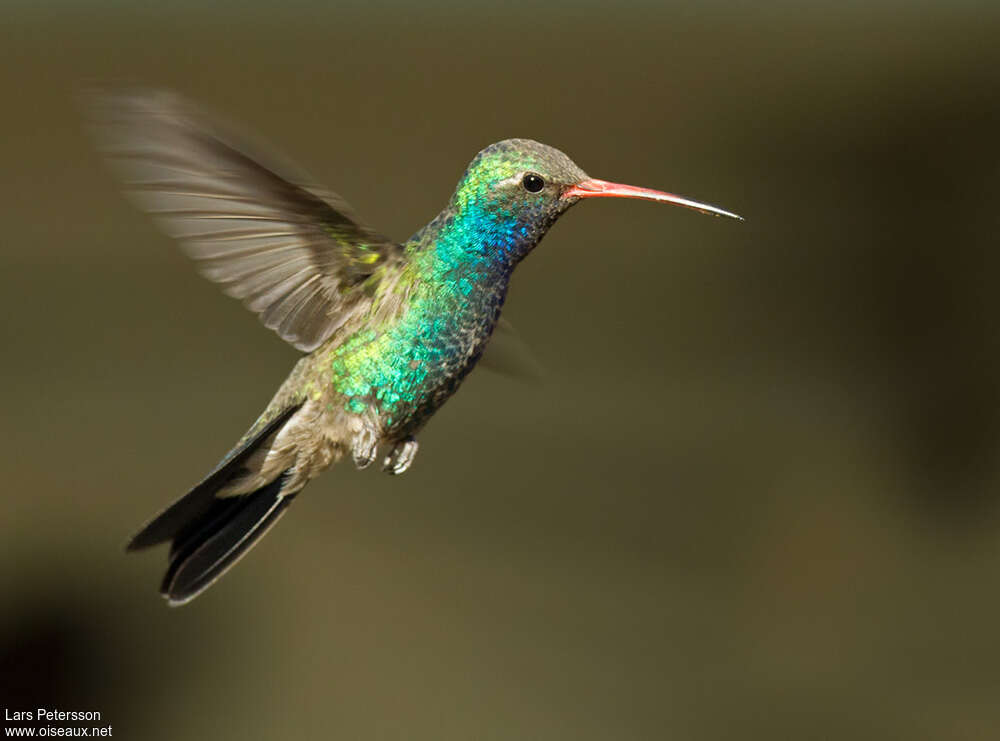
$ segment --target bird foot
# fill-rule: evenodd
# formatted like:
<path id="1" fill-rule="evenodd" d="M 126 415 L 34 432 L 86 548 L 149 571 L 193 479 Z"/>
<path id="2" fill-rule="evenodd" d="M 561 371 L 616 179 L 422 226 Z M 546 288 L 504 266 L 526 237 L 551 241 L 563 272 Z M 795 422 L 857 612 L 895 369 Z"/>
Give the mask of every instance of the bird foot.
<path id="1" fill-rule="evenodd" d="M 352 451 L 352 455 L 355 466 L 359 469 L 363 469 L 369 466 L 375 459 L 377 455 L 378 441 L 378 436 L 371 428 L 366 426 L 359 432 L 355 438 Z"/>
<path id="2" fill-rule="evenodd" d="M 397 442 L 384 460 L 383 465 L 383 470 L 388 473 L 394 475 L 402 474 L 410 467 L 417 452 L 418 448 L 418 444 L 416 440 L 412 438 L 407 439 Z"/>

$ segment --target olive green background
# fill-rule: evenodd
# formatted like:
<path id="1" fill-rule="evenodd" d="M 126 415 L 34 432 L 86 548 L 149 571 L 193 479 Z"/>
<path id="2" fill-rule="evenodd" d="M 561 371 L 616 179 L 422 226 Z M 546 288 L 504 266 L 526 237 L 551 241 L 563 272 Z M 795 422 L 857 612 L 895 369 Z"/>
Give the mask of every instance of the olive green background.
<path id="1" fill-rule="evenodd" d="M 984 739 L 1000 735 L 1000 259 L 1000 5 L 965 3 L 509 3 L 218 5 L 208 12 L 193 2 L 145 10 L 123 3 L 12 4 L 0 12 L 0 402 L 0 707 L 98 710 L 124 739 Z M 190 606 L 169 610 L 155 594 L 166 554 L 123 555 L 130 532 L 206 473 L 254 419 L 297 355 L 207 281 L 122 197 L 83 132 L 76 91 L 92 81 L 169 86 L 261 137 L 347 198 L 370 224 L 402 240 L 438 212 L 472 154 L 495 139 L 524 135 L 562 148 L 593 176 L 671 190 L 744 214 L 742 224 L 648 203 L 599 201 L 574 208 L 516 272 L 506 313 L 548 371 L 534 384 L 478 370 L 424 431 L 415 467 L 400 479 L 342 466 L 314 482 L 280 525 L 226 578 Z"/>

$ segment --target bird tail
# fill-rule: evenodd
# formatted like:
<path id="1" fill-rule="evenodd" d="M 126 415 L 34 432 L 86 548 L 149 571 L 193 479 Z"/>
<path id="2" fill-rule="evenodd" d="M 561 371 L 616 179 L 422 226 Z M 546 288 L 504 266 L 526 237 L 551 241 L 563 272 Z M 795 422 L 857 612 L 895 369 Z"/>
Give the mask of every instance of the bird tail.
<path id="1" fill-rule="evenodd" d="M 172 606 L 187 603 L 210 586 L 240 559 L 277 521 L 295 496 L 281 492 L 288 475 L 287 470 L 262 487 L 243 495 L 217 496 L 226 484 L 246 473 L 244 465 L 253 453 L 276 434 L 297 410 L 297 405 L 287 410 L 231 451 L 209 476 L 156 517 L 130 540 L 127 551 L 139 550 L 170 540 L 169 565 L 160 588 L 161 593 Z"/>

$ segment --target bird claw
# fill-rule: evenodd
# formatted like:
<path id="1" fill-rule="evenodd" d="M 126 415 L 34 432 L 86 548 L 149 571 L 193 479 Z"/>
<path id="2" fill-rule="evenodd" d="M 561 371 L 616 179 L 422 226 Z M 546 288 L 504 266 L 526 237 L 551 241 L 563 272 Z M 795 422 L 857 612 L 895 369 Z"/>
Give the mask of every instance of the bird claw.
<path id="1" fill-rule="evenodd" d="M 377 455 L 378 441 L 378 436 L 371 428 L 366 426 L 359 432 L 355 438 L 352 451 L 352 455 L 355 466 L 359 469 L 363 469 L 369 466 L 375 459 Z"/>
<path id="2" fill-rule="evenodd" d="M 392 475 L 399 475 L 406 471 L 412 463 L 418 450 L 418 444 L 416 440 L 412 438 L 407 439 L 397 442 L 384 460 L 383 465 L 383 470 Z"/>

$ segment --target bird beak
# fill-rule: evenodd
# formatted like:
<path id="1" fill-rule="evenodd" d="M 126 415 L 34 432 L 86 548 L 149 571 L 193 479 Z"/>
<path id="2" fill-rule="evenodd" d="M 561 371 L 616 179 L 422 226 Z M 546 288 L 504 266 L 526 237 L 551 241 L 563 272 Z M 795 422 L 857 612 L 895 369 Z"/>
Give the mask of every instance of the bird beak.
<path id="1" fill-rule="evenodd" d="M 743 221 L 742 217 L 714 206 L 698 202 L 673 194 L 646 188 L 610 182 L 593 178 L 579 182 L 563 192 L 561 199 L 607 197 L 630 198 L 669 203 L 681 206 L 707 214 L 727 217 Z"/>

